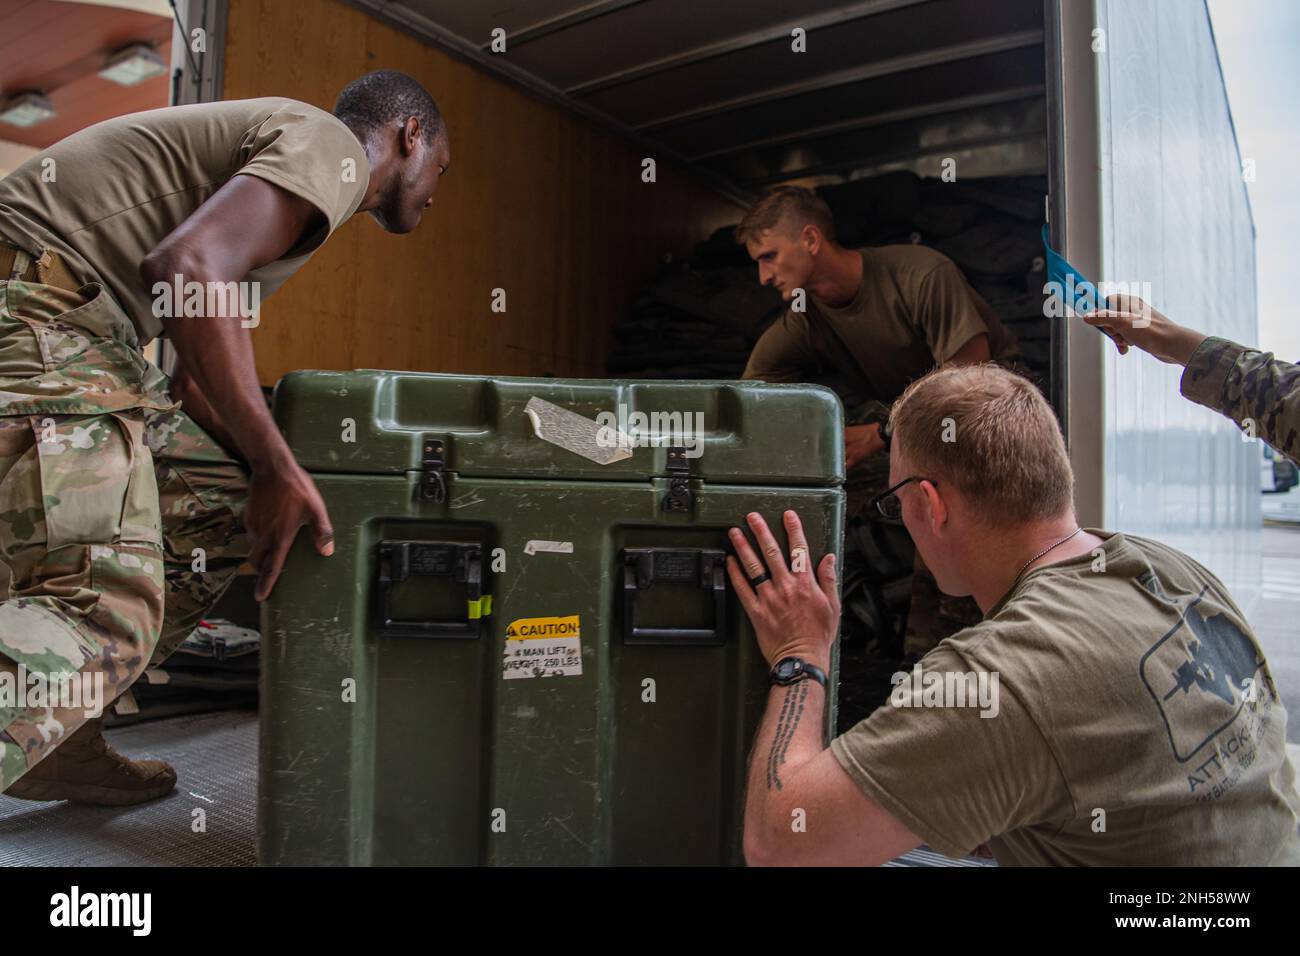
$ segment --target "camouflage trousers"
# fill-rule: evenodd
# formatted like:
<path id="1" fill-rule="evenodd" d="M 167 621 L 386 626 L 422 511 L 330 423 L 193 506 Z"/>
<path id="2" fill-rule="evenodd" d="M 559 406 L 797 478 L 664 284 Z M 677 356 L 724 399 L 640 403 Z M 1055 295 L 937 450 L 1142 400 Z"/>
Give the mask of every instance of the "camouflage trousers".
<path id="1" fill-rule="evenodd" d="M 131 685 L 149 663 L 166 659 L 224 591 L 248 552 L 241 519 L 248 488 L 245 469 L 170 399 L 167 378 L 140 354 L 132 324 L 106 291 L 92 284 L 77 291 L 0 275 L 0 685 L 18 686 L 21 674 L 41 674 L 51 688 L 75 675 L 81 682 L 102 681 L 104 707 Z M 85 707 L 23 705 L 30 697 L 0 696 L 0 790 L 10 785 L 88 719 Z"/>
<path id="2" fill-rule="evenodd" d="M 889 454 L 881 453 L 872 457 L 856 472 L 848 484 L 846 516 L 851 528 L 856 521 L 879 524 L 878 533 L 867 537 L 877 538 L 877 545 L 851 554 L 846 550 L 843 578 L 847 587 L 854 561 L 866 565 L 863 570 L 866 578 L 884 586 L 885 596 L 896 586 L 889 583 L 905 574 L 899 560 L 906 559 L 911 568 L 910 593 L 901 643 L 892 647 L 889 638 L 874 643 L 880 655 L 918 660 L 945 638 L 982 621 L 982 614 L 972 598 L 944 594 L 919 552 L 912 547 L 900 520 L 885 519 L 872 505 L 873 498 L 888 487 Z M 888 611 L 871 616 L 882 619 L 875 627 L 889 630 Z"/>
<path id="3" fill-rule="evenodd" d="M 934 576 L 918 552 L 915 558 L 911 599 L 904 642 L 904 655 L 910 660 L 919 660 L 945 638 L 983 621 L 983 615 L 973 598 L 966 596 L 960 597 L 947 594 L 940 589 Z"/>

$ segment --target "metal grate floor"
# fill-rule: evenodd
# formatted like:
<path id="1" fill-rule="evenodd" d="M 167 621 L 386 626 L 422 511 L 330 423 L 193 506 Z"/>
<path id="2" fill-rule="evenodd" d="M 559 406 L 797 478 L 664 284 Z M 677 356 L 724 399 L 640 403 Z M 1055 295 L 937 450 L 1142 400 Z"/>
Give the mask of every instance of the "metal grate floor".
<path id="1" fill-rule="evenodd" d="M 168 718 L 108 730 L 106 736 L 113 746 L 132 757 L 165 759 L 178 769 L 178 788 L 166 798 L 134 807 L 116 808 L 72 805 L 64 802 L 36 803 L 0 796 L 0 866 L 249 866 L 255 864 L 257 745 L 257 713 L 250 711 L 229 711 L 211 714 Z M 995 862 L 972 857 L 954 861 L 922 846 L 885 865 L 890 866 L 995 866 Z M 205 832 L 194 832 L 195 811 L 204 810 Z"/>
<path id="2" fill-rule="evenodd" d="M 167 759 L 178 771 L 177 788 L 169 797 L 132 807 L 92 807 L 59 802 L 37 803 L 0 796 L 0 866 L 249 866 L 255 863 L 257 748 L 257 713 L 250 711 L 228 711 L 152 721 L 106 731 L 106 738 L 117 749 L 131 757 Z M 195 832 L 198 809 L 203 810 L 204 832 Z"/>
<path id="3" fill-rule="evenodd" d="M 931 849 L 927 846 L 923 845 L 883 865 L 889 867 L 997 867 L 996 860 L 973 856 L 968 856 L 957 859 L 947 857 Z"/>

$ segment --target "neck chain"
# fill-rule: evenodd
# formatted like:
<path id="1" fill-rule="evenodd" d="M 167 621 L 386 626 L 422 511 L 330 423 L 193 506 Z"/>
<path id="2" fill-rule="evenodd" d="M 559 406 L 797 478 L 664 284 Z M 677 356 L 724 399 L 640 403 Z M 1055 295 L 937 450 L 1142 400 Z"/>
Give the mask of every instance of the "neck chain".
<path id="1" fill-rule="evenodd" d="M 1076 529 L 1068 535 L 1042 550 L 1029 559 L 1019 570 L 1014 581 L 1018 581 L 1028 567 L 1040 558 L 1052 550 L 1068 541 L 1083 531 L 1082 527 L 1076 527 Z"/>

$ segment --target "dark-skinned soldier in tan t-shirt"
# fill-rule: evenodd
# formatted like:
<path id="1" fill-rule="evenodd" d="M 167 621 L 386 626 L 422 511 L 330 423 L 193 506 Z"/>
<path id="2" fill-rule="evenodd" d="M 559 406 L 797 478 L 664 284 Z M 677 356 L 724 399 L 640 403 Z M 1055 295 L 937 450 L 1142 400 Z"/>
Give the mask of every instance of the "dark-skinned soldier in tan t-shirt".
<path id="1" fill-rule="evenodd" d="M 778 187 L 752 208 L 735 232 L 758 265 L 760 282 L 774 286 L 791 306 L 757 341 L 743 377 L 773 382 L 815 382 L 833 387 L 841 396 L 850 415 L 859 408 L 876 409 L 875 421 L 847 425 L 844 433 L 850 495 L 849 514 L 872 522 L 879 517 L 862 505 L 882 489 L 888 469 L 887 436 L 881 432 L 889 406 L 911 382 L 937 367 L 1013 359 L 1017 351 L 1014 336 L 1002 325 L 993 309 L 973 290 L 955 264 L 937 251 L 913 244 L 851 250 L 836 243 L 832 211 L 815 193 L 800 187 Z M 943 596 L 923 561 L 916 559 L 903 653 L 917 659 L 947 635 L 980 618 L 971 601 Z M 796 310 L 800 289 L 804 310 Z"/>
<path id="2" fill-rule="evenodd" d="M 0 702 L 0 790 L 21 798 L 123 805 L 161 797 L 175 786 L 175 772 L 162 761 L 131 761 L 105 745 L 93 700 L 106 707 L 144 671 L 174 650 L 217 599 L 246 558 L 258 573 L 257 599 L 266 599 L 300 528 L 307 526 L 320 555 L 333 553 L 333 534 L 324 501 L 275 428 L 256 376 L 250 330 L 258 322 L 255 306 L 293 274 L 353 214 L 365 210 L 387 231 L 406 234 L 418 225 L 450 160 L 448 135 L 436 105 L 417 81 L 394 70 L 363 75 L 341 92 L 333 114 L 291 99 L 270 98 L 174 107 L 119 117 L 82 130 L 38 154 L 0 182 L 0 673 L 9 685 L 33 675 L 69 690 L 46 703 Z M 170 382 L 139 350 L 159 334 L 169 337 L 179 361 Z"/>

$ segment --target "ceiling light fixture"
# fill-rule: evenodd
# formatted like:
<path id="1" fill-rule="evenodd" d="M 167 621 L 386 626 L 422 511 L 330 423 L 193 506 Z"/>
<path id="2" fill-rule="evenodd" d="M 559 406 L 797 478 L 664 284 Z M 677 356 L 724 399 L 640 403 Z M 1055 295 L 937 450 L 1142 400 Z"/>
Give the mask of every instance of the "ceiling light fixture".
<path id="1" fill-rule="evenodd" d="M 143 43 L 134 43 L 120 50 L 112 55 L 103 69 L 98 72 L 100 77 L 124 86 L 131 86 L 167 72 L 167 66 L 158 52 L 150 45 Z"/>
<path id="2" fill-rule="evenodd" d="M 38 91 L 30 90 L 18 93 L 6 100 L 0 110 L 0 122 L 22 127 L 30 127 L 54 117 L 56 113 L 54 106 L 44 94 Z"/>

